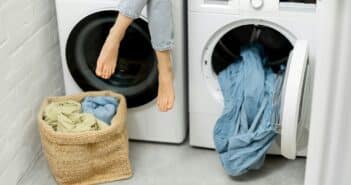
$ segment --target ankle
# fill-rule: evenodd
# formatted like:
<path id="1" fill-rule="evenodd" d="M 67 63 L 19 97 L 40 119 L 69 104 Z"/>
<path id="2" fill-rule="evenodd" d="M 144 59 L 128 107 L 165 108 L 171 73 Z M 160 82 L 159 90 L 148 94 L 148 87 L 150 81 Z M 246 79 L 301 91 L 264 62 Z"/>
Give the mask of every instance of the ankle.
<path id="1" fill-rule="evenodd" d="M 111 35 L 110 34 L 105 42 L 104 47 L 106 47 L 106 49 L 113 50 L 119 50 L 120 44 L 120 43 L 119 39 L 115 38 Z"/>
<path id="2" fill-rule="evenodd" d="M 172 70 L 172 66 L 170 62 L 166 62 L 162 63 L 159 62 L 158 65 L 158 70 L 160 74 L 166 74 L 164 75 L 171 74 L 172 74 L 173 68 Z"/>
<path id="3" fill-rule="evenodd" d="M 124 36 L 124 31 L 120 30 L 117 26 L 113 26 L 110 30 L 109 32 L 109 36 L 111 39 L 116 45 L 117 46 L 119 46 L 120 42 L 123 40 Z"/>
<path id="4" fill-rule="evenodd" d="M 161 60 L 163 61 L 159 61 L 158 64 L 158 68 L 159 72 L 172 73 L 172 65 L 171 61 L 167 60 Z"/>
<path id="5" fill-rule="evenodd" d="M 173 76 L 173 74 L 171 70 L 167 70 L 162 71 L 159 71 L 159 75 L 158 80 L 159 78 L 159 83 L 163 84 L 167 84 L 172 82 Z"/>

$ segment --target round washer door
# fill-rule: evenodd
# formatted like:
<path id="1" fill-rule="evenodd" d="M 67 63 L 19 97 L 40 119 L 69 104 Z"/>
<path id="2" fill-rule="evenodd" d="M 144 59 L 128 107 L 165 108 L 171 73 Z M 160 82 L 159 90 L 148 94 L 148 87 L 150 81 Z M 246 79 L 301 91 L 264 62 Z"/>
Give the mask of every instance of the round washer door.
<path id="1" fill-rule="evenodd" d="M 218 82 L 217 75 L 231 64 L 238 58 L 240 57 L 240 48 L 243 46 L 253 42 L 259 42 L 264 48 L 268 61 L 268 65 L 272 67 L 273 71 L 279 71 L 281 64 L 286 64 L 291 50 L 293 49 L 294 37 L 284 29 L 269 22 L 261 20 L 251 20 L 251 19 L 235 23 L 231 26 L 226 27 L 218 31 L 211 39 L 206 46 L 202 58 L 201 66 L 202 68 L 203 77 L 210 92 L 219 104 L 223 105 L 223 96 Z"/>
<path id="2" fill-rule="evenodd" d="M 68 67 L 72 76 L 81 89 L 85 91 L 96 90 L 111 90 L 122 94 L 126 96 L 127 102 L 129 108 L 141 106 L 153 100 L 157 95 L 158 78 L 157 69 L 157 61 L 151 44 L 150 35 L 148 29 L 148 23 L 142 19 L 136 19 L 128 29 L 120 46 L 116 72 L 111 78 L 107 80 L 100 78 L 95 75 L 96 63 L 102 47 L 110 30 L 114 23 L 118 14 L 118 11 L 101 11 L 87 16 L 76 25 L 69 36 L 66 47 L 66 55 Z"/>
<path id="3" fill-rule="evenodd" d="M 297 154 L 298 136 L 302 132 L 303 124 L 300 119 L 301 119 L 302 101 L 303 98 L 305 81 L 307 73 L 308 65 L 308 42 L 305 40 L 297 40 L 293 49 L 289 57 L 289 60 L 285 76 L 285 80 L 282 94 L 281 113 L 281 118 L 280 122 L 281 126 L 281 151 L 283 156 L 289 159 L 295 159 Z"/>

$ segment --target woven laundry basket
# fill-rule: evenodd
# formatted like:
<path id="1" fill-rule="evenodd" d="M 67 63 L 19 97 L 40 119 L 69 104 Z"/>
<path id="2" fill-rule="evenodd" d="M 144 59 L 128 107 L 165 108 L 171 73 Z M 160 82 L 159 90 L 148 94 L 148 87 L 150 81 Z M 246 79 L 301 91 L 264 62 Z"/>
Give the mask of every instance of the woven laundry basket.
<path id="1" fill-rule="evenodd" d="M 117 180 L 125 179 L 132 176 L 132 172 L 129 157 L 129 150 L 128 135 L 126 125 L 127 108 L 125 97 L 110 91 L 96 91 L 81 93 L 76 95 L 57 97 L 48 97 L 43 102 L 38 115 L 38 122 L 40 135 L 44 153 L 49 165 L 51 171 L 58 183 L 62 185 L 84 185 L 97 184 Z M 43 119 L 44 108 L 51 102 L 66 100 L 75 100 L 81 102 L 85 96 L 111 96 L 119 99 L 119 104 L 116 115 L 112 119 L 110 127 L 99 131 L 90 131 L 79 133 L 62 133 L 54 131 Z"/>

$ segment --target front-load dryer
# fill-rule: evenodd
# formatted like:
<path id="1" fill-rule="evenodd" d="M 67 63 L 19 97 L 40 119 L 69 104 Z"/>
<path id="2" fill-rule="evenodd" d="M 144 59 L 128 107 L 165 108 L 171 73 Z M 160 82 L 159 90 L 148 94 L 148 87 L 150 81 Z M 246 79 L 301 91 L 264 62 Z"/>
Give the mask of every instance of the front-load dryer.
<path id="1" fill-rule="evenodd" d="M 183 1 L 172 1 L 175 27 L 175 47 L 173 51 L 174 79 L 176 98 L 174 107 L 170 112 L 164 113 L 159 113 L 156 103 L 157 89 L 158 85 L 157 70 L 157 63 L 155 55 L 151 45 L 146 12 L 144 9 L 141 17 L 133 22 L 129 28 L 121 45 L 116 73 L 108 80 L 104 80 L 98 77 L 94 74 L 97 58 L 110 29 L 119 13 L 115 10 L 120 0 L 56 0 L 56 4 L 60 43 L 66 95 L 83 91 L 98 90 L 112 90 L 126 95 L 128 106 L 128 132 L 131 139 L 161 142 L 176 143 L 180 143 L 184 140 L 186 133 L 186 103 L 185 80 L 186 72 L 184 48 L 185 48 L 184 37 L 184 14 L 185 10 Z"/>
<path id="2" fill-rule="evenodd" d="M 282 154 L 288 158 L 293 159 L 297 156 L 306 156 L 309 122 L 310 102 L 313 68 L 315 61 L 316 10 L 317 6 L 315 0 L 288 0 L 191 0 L 189 1 L 188 17 L 189 25 L 188 29 L 189 37 L 189 97 L 190 127 L 190 145 L 200 147 L 213 148 L 213 128 L 223 109 L 223 97 L 217 79 L 217 74 L 234 61 L 234 57 L 240 55 L 239 51 L 241 46 L 253 41 L 261 42 L 264 46 L 270 62 L 286 62 L 287 66 L 283 88 L 281 108 L 281 118 L 279 123 L 280 133 L 269 152 L 273 154 Z"/>

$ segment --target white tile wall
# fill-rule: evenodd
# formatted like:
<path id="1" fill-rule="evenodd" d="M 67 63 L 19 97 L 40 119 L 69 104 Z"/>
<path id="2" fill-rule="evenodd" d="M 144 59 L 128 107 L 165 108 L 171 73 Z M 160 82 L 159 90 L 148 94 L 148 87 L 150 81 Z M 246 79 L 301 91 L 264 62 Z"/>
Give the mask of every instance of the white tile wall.
<path id="1" fill-rule="evenodd" d="M 0 185 L 14 185 L 18 183 L 26 171 L 30 168 L 41 149 L 38 131 L 36 124 L 36 116 L 39 105 L 45 96 L 63 94 L 63 82 L 59 52 L 56 17 L 55 16 L 54 0 L 0 0 L 0 110 Z"/>

